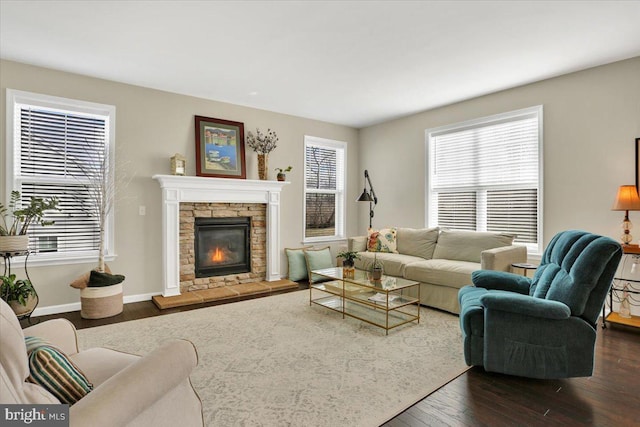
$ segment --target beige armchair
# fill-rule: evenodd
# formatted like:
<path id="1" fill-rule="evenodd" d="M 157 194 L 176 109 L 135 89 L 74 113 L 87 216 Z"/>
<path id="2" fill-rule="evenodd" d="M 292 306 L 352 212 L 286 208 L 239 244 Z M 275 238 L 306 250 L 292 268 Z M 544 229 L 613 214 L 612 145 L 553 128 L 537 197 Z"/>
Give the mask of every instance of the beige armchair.
<path id="1" fill-rule="evenodd" d="M 192 343 L 185 340 L 173 340 L 143 357 L 124 353 L 104 348 L 94 348 L 82 351 L 78 350 L 75 328 L 70 322 L 62 319 L 51 320 L 22 330 L 14 313 L 4 301 L 0 300 L 0 404 L 40 404 L 59 403 L 57 399 L 44 388 L 26 381 L 29 371 L 24 336 L 35 336 L 43 338 L 63 351 L 94 385 L 94 390 L 70 407 L 70 426 L 106 426 L 203 426 L 202 404 L 189 379 L 190 374 L 197 364 L 197 353 Z"/>

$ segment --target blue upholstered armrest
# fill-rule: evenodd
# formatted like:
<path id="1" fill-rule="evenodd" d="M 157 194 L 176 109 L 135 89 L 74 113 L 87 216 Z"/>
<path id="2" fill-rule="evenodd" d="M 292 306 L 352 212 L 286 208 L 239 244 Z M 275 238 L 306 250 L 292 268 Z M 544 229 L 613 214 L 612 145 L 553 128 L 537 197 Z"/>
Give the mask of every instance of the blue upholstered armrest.
<path id="1" fill-rule="evenodd" d="M 476 287 L 480 287 L 491 290 L 501 290 L 515 292 L 522 294 L 528 295 L 531 283 L 531 279 L 520 275 L 506 272 L 489 270 L 477 270 L 472 273 L 472 282 Z"/>
<path id="2" fill-rule="evenodd" d="M 539 298 L 508 292 L 502 292 L 498 291 L 485 294 L 480 297 L 480 303 L 487 309 L 492 309 L 515 313 L 528 316 L 550 319 L 555 320 L 567 319 L 571 316 L 571 312 L 568 306 L 561 302 Z"/>

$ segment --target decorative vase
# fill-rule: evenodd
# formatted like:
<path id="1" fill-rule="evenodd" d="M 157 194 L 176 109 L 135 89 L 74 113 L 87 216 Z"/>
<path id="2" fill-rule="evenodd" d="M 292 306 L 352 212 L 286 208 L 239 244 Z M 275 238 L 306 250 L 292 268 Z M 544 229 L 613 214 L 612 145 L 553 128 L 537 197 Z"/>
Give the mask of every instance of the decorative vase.
<path id="1" fill-rule="evenodd" d="M 262 180 L 267 180 L 268 178 L 268 155 L 266 154 L 258 154 L 258 169 L 259 179 Z"/>
<path id="2" fill-rule="evenodd" d="M 11 253 L 26 252 L 28 249 L 29 239 L 28 235 L 11 235 L 7 236 L 0 236 L 0 253 Z"/>
<path id="3" fill-rule="evenodd" d="M 625 283 L 623 290 L 623 295 L 622 299 L 620 303 L 619 311 L 618 313 L 620 317 L 625 318 L 631 318 L 630 305 L 628 291 L 628 287 Z"/>
<path id="4" fill-rule="evenodd" d="M 355 277 L 355 269 L 353 261 L 343 261 L 343 278 L 346 279 L 354 279 Z"/>

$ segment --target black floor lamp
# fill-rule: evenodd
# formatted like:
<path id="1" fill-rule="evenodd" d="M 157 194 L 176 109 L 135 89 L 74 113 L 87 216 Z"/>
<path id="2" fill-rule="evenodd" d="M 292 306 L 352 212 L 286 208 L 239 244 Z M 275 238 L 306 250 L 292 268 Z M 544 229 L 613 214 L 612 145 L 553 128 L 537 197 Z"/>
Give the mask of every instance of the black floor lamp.
<path id="1" fill-rule="evenodd" d="M 369 217 L 370 219 L 369 224 L 369 228 L 372 228 L 372 219 L 374 216 L 374 209 L 378 202 L 378 200 L 374 190 L 367 170 L 364 171 L 365 181 L 365 186 L 363 192 L 357 200 L 359 202 L 369 202 Z M 369 187 L 369 191 L 367 191 L 367 182 Z"/>

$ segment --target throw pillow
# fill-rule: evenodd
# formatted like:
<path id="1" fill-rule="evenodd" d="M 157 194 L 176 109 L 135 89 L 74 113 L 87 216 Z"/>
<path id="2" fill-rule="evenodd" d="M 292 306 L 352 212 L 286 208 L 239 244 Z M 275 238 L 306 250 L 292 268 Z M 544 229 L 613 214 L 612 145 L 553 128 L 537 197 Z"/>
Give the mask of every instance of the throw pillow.
<path id="1" fill-rule="evenodd" d="M 62 403 L 73 404 L 82 398 L 92 390 L 93 386 L 79 369 L 61 350 L 38 337 L 27 336 L 25 339 L 30 373 L 28 381 L 41 386 L 51 393 Z"/>
<path id="2" fill-rule="evenodd" d="M 377 252 L 398 253 L 397 248 L 397 242 L 396 238 L 397 234 L 397 229 L 395 228 L 387 228 L 378 230 L 370 229 L 368 231 L 367 251 L 372 252 Z"/>
<path id="3" fill-rule="evenodd" d="M 90 272 L 86 272 L 86 273 L 80 276 L 70 283 L 70 286 L 77 289 L 82 289 L 86 288 L 89 282 L 90 278 Z M 106 263 L 105 266 L 105 272 L 108 273 L 112 273 L 109 267 Z"/>
<path id="4" fill-rule="evenodd" d="M 314 270 L 329 268 L 333 268 L 333 262 L 329 247 L 318 249 L 306 249 L 304 250 L 309 276 L 309 283 L 316 283 L 324 281 L 331 280 L 330 278 L 311 273 Z"/>
<path id="5" fill-rule="evenodd" d="M 308 274 L 306 260 L 304 252 L 304 248 L 285 248 L 285 252 L 287 256 L 288 264 L 288 279 L 294 281 L 304 280 L 308 278 Z"/>

